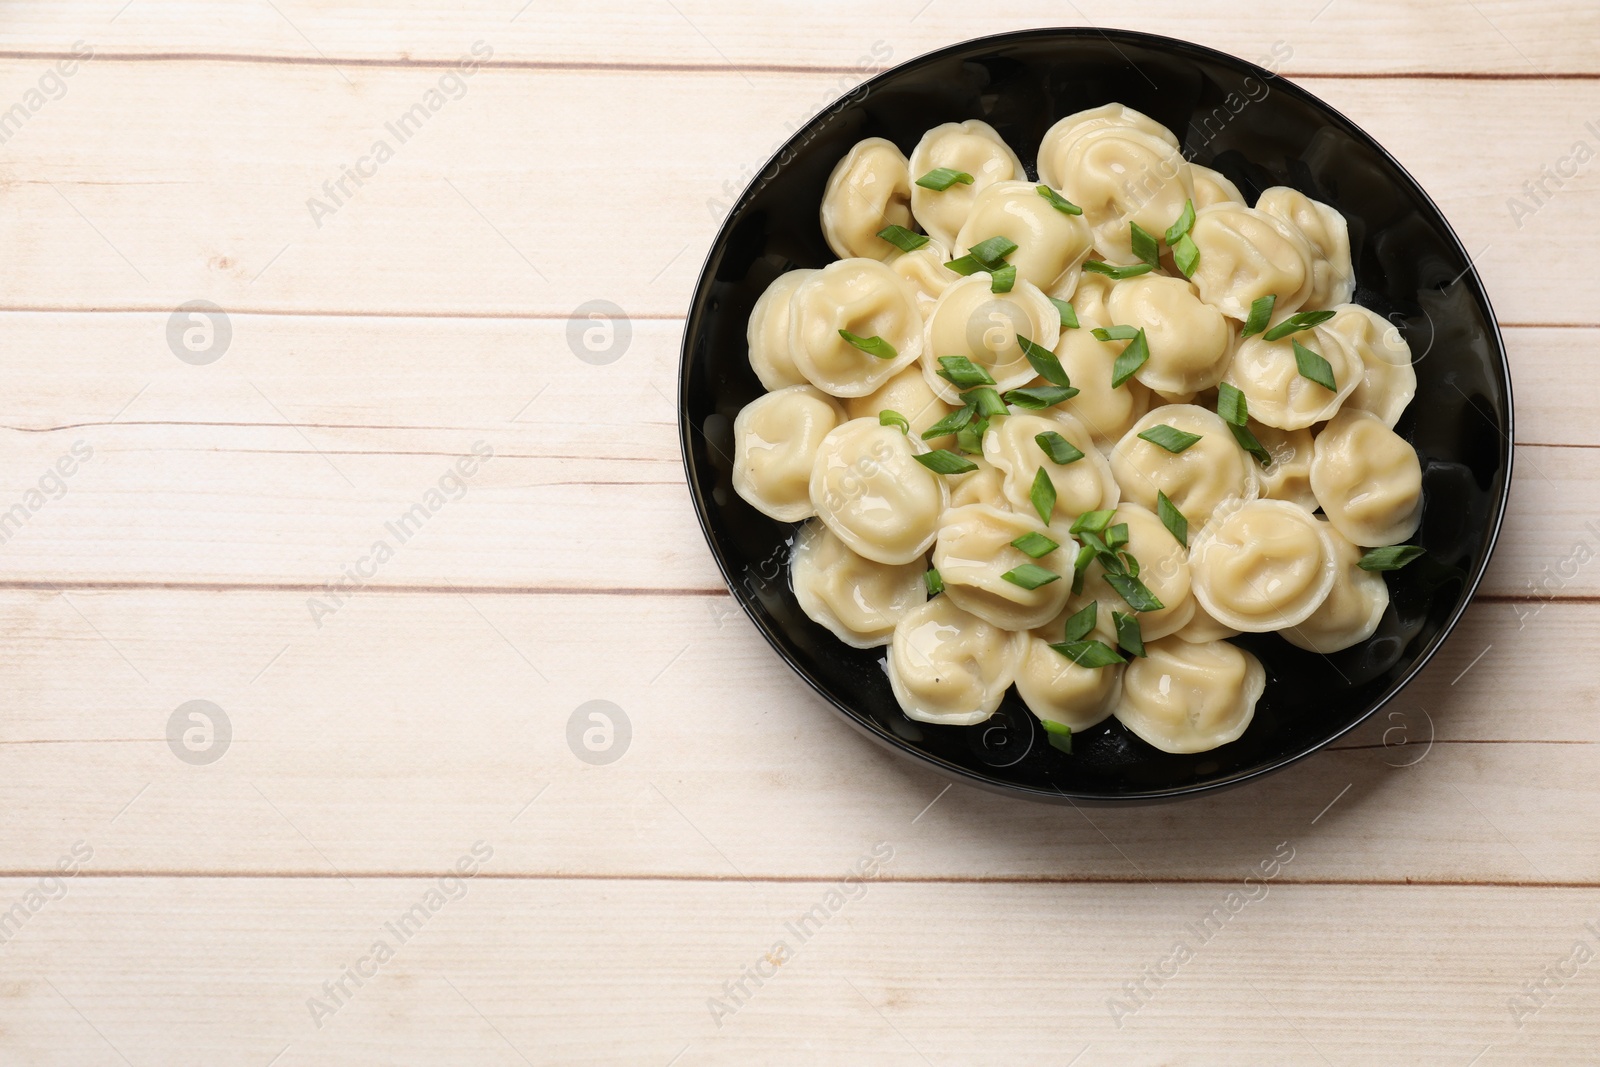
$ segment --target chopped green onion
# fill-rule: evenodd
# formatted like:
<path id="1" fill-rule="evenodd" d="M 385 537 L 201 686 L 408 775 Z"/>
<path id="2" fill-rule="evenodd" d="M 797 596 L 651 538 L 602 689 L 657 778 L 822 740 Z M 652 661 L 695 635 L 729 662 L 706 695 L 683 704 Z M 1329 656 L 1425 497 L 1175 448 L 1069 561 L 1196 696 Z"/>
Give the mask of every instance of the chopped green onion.
<path id="1" fill-rule="evenodd" d="M 878 232 L 877 236 L 898 248 L 903 252 L 911 252 L 923 247 L 929 243 L 928 237 L 898 225 L 891 225 Z"/>
<path id="2" fill-rule="evenodd" d="M 1059 465 L 1067 465 L 1082 459 L 1085 454 L 1056 431 L 1047 431 L 1035 435 L 1035 441 L 1051 460 Z"/>
<path id="3" fill-rule="evenodd" d="M 981 455 L 983 450 L 982 443 L 983 437 L 987 430 L 989 422 L 987 418 L 974 418 L 969 424 L 958 431 L 956 436 L 958 448 L 964 453 L 971 455 Z"/>
<path id="4" fill-rule="evenodd" d="M 1038 387 L 1024 387 L 1011 390 L 1004 395 L 1008 403 L 1030 410 L 1040 410 L 1061 403 L 1078 395 L 1079 389 L 1068 386 L 1042 386 Z"/>
<path id="5" fill-rule="evenodd" d="M 1052 297 L 1047 297 L 1057 309 L 1063 329 L 1077 329 L 1080 325 L 1073 305 L 1069 302 Z"/>
<path id="6" fill-rule="evenodd" d="M 1159 424 L 1137 434 L 1139 438 L 1156 445 L 1173 454 L 1181 453 L 1201 439 L 1202 435 L 1179 430 L 1169 425 Z"/>
<path id="7" fill-rule="evenodd" d="M 1113 551 L 1119 549 L 1128 544 L 1130 537 L 1130 531 L 1128 523 L 1118 523 L 1108 527 L 1104 535 L 1104 543 Z"/>
<path id="8" fill-rule="evenodd" d="M 957 432 L 967 425 L 972 419 L 975 410 L 969 405 L 964 405 L 956 411 L 935 423 L 920 434 L 923 440 L 931 440 Z"/>
<path id="9" fill-rule="evenodd" d="M 1401 545 L 1371 549 L 1365 553 L 1356 565 L 1364 570 L 1378 572 L 1397 570 L 1423 555 L 1425 550 L 1419 546 L 1407 545 Z"/>
<path id="10" fill-rule="evenodd" d="M 1057 490 L 1043 467 L 1039 467 L 1030 491 L 1030 499 L 1042 522 L 1049 524 L 1057 498 Z"/>
<path id="11" fill-rule="evenodd" d="M 1331 366 L 1324 357 L 1302 345 L 1297 341 L 1291 341 L 1299 374 L 1303 377 L 1331 391 L 1338 391 Z"/>
<path id="12" fill-rule="evenodd" d="M 961 394 L 961 399 L 967 404 L 975 408 L 978 415 L 985 418 L 1008 413 L 1005 403 L 995 389 L 989 386 L 982 386 Z"/>
<path id="13" fill-rule="evenodd" d="M 1066 620 L 1063 639 L 1067 643 L 1074 643 L 1085 639 L 1097 626 L 1098 602 L 1091 600 L 1085 607 L 1076 612 Z"/>
<path id="14" fill-rule="evenodd" d="M 1188 520 L 1170 500 L 1163 491 L 1158 490 L 1156 513 L 1165 526 L 1178 542 L 1186 548 L 1188 545 Z"/>
<path id="15" fill-rule="evenodd" d="M 996 236 L 983 241 L 969 249 L 969 255 L 987 267 L 992 268 L 1002 265 L 1008 256 L 1018 250 L 1019 246 L 1016 242 L 1002 236 Z"/>
<path id="16" fill-rule="evenodd" d="M 1082 209 L 1067 200 L 1049 186 L 1041 184 L 1037 188 L 1038 195 L 1047 200 L 1056 209 L 1068 215 L 1082 215 Z"/>
<path id="17" fill-rule="evenodd" d="M 1247 400 L 1244 394 L 1234 386 L 1226 382 L 1221 382 L 1218 386 L 1217 414 L 1226 422 L 1235 426 L 1245 426 L 1248 418 Z"/>
<path id="18" fill-rule="evenodd" d="M 1054 385 L 1062 387 L 1070 387 L 1070 380 L 1055 354 L 1020 334 L 1016 334 L 1017 341 L 1028 361 L 1038 374 Z"/>
<path id="19" fill-rule="evenodd" d="M 1070 726 L 1047 719 L 1038 719 L 1045 730 L 1048 741 L 1051 746 L 1068 755 L 1072 754 L 1072 731 Z"/>
<path id="20" fill-rule="evenodd" d="M 985 368 L 975 363 L 968 356 L 957 355 L 937 357 L 940 368 L 937 374 L 962 389 L 980 385 L 995 385 L 996 381 Z"/>
<path id="21" fill-rule="evenodd" d="M 1107 570 L 1103 578 L 1135 611 L 1146 612 L 1161 610 L 1166 606 L 1135 576 L 1128 574 L 1117 574 Z"/>
<path id="22" fill-rule="evenodd" d="M 1248 317 L 1241 333 L 1241 339 L 1260 333 L 1267 329 L 1276 300 L 1276 294 L 1269 294 L 1253 301 Z"/>
<path id="23" fill-rule="evenodd" d="M 1294 333 L 1310 329 L 1334 317 L 1336 313 L 1330 310 L 1303 312 L 1291 316 L 1279 324 L 1266 331 L 1264 340 L 1270 342 L 1279 340 Z"/>
<path id="24" fill-rule="evenodd" d="M 1100 261 L 1091 260 L 1084 263 L 1083 269 L 1093 273 L 1102 274 L 1114 280 L 1121 280 L 1142 275 L 1150 272 L 1155 269 L 1150 263 L 1146 262 L 1125 266 L 1116 266 Z"/>
<path id="25" fill-rule="evenodd" d="M 1006 264 L 996 269 L 991 272 L 991 291 L 996 294 L 1002 294 L 1010 292 L 1014 288 L 1017 277 L 1017 269 L 1014 265 Z"/>
<path id="26" fill-rule="evenodd" d="M 1135 657 L 1146 657 L 1140 624 L 1136 615 L 1117 612 L 1112 613 L 1118 646 L 1129 655 Z"/>
<path id="27" fill-rule="evenodd" d="M 1104 342 L 1126 340 L 1133 340 L 1138 334 L 1139 328 L 1129 325 L 1114 325 L 1109 327 L 1092 329 L 1092 334 L 1098 340 Z"/>
<path id="28" fill-rule="evenodd" d="M 1003 574 L 1003 579 L 1028 590 L 1033 590 L 1058 580 L 1061 576 L 1034 563 L 1026 563 Z"/>
<path id="29" fill-rule="evenodd" d="M 1060 545 L 1048 537 L 1037 532 L 1030 532 L 1017 538 L 1010 542 L 1011 546 L 1016 548 L 1033 559 L 1039 559 L 1059 549 Z"/>
<path id="30" fill-rule="evenodd" d="M 881 426 L 897 426 L 903 434 L 909 434 L 911 428 L 909 422 L 904 416 L 897 412 L 889 409 L 885 409 L 879 413 L 879 421 Z"/>
<path id="31" fill-rule="evenodd" d="M 1140 566 L 1138 560 L 1125 550 L 1119 553 L 1118 561 L 1127 574 L 1134 578 L 1138 578 L 1140 574 Z"/>
<path id="32" fill-rule="evenodd" d="M 938 474 L 949 475 L 967 473 L 978 469 L 976 464 L 953 452 L 941 449 L 915 455 L 914 459 L 928 469 Z"/>
<path id="33" fill-rule="evenodd" d="M 991 269 L 970 255 L 966 255 L 945 263 L 946 268 L 961 276 L 967 276 Z"/>
<path id="34" fill-rule="evenodd" d="M 1130 222 L 1131 248 L 1134 255 L 1153 269 L 1159 265 L 1159 245 L 1155 237 L 1134 222 Z"/>
<path id="35" fill-rule="evenodd" d="M 1270 467 L 1272 462 L 1271 453 L 1260 443 L 1251 430 L 1244 426 L 1235 425 L 1230 423 L 1229 427 L 1239 446 L 1252 455 L 1261 467 L 1266 468 Z"/>
<path id="36" fill-rule="evenodd" d="M 1170 246 L 1176 246 L 1179 239 L 1189 233 L 1195 221 L 1195 208 L 1192 200 L 1186 200 L 1184 208 L 1179 217 L 1165 232 L 1165 241 Z"/>
<path id="37" fill-rule="evenodd" d="M 1187 278 L 1192 278 L 1199 264 L 1200 258 L 1200 251 L 1190 235 L 1186 233 L 1179 237 L 1177 241 L 1171 245 L 1174 263 L 1183 275 Z"/>
<path id="38" fill-rule="evenodd" d="M 973 176 L 967 173 L 947 168 L 936 168 L 916 180 L 915 184 L 924 188 L 939 192 L 945 191 L 957 183 L 971 185 L 974 180 Z"/>
<path id="39" fill-rule="evenodd" d="M 1082 595 L 1085 577 L 1088 566 L 1096 557 L 1095 549 L 1085 544 L 1080 548 L 1074 564 L 1074 573 L 1071 592 L 1073 596 Z"/>
<path id="40" fill-rule="evenodd" d="M 1085 668 L 1096 669 L 1126 663 L 1125 659 L 1112 648 L 1099 640 L 1090 640 L 1069 643 L 1053 644 L 1050 647 L 1076 664 Z"/>
<path id="41" fill-rule="evenodd" d="M 1086 532 L 1096 534 L 1104 532 L 1110 524 L 1115 514 L 1114 510 L 1103 510 L 1083 513 L 1072 525 L 1069 531 L 1076 536 Z"/>
<path id="42" fill-rule="evenodd" d="M 1136 336 L 1117 358 L 1113 368 L 1112 387 L 1116 388 L 1121 386 L 1132 377 L 1151 358 L 1145 332 L 1142 327 Z"/>
<path id="43" fill-rule="evenodd" d="M 929 568 L 924 575 L 925 586 L 930 597 L 944 592 L 944 584 L 937 568 Z"/>
<path id="44" fill-rule="evenodd" d="M 883 360 L 894 360 L 899 354 L 893 345 L 879 336 L 875 335 L 869 338 L 863 338 L 856 335 L 847 330 L 839 329 L 838 334 L 850 344 L 868 354 Z"/>

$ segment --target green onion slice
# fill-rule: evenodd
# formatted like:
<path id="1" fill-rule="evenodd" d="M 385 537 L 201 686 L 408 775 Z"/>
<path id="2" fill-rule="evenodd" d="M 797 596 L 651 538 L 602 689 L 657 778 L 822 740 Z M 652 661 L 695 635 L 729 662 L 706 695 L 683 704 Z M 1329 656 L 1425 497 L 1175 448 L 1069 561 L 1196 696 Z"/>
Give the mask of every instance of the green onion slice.
<path id="1" fill-rule="evenodd" d="M 1076 612 L 1066 620 L 1063 639 L 1067 643 L 1077 642 L 1085 639 L 1097 626 L 1098 602 L 1091 600 L 1085 607 Z"/>
<path id="2" fill-rule="evenodd" d="M 1135 375 L 1138 370 L 1149 360 L 1150 356 L 1145 330 L 1141 328 L 1136 336 L 1117 358 L 1113 368 L 1112 388 L 1119 387 Z"/>
<path id="3" fill-rule="evenodd" d="M 924 575 L 925 586 L 930 597 L 944 592 L 944 584 L 937 568 L 929 568 Z"/>
<path id="4" fill-rule="evenodd" d="M 1132 340 L 1138 336 L 1139 328 L 1129 325 L 1114 325 L 1109 327 L 1092 329 L 1092 334 L 1098 340 L 1104 342 L 1113 341 Z"/>
<path id="5" fill-rule="evenodd" d="M 1103 578 L 1135 611 L 1146 612 L 1161 610 L 1165 605 L 1136 577 L 1130 574 L 1117 574 L 1107 570 Z"/>
<path id="6" fill-rule="evenodd" d="M 1028 361 L 1037 373 L 1053 385 L 1061 387 L 1071 387 L 1071 382 L 1066 372 L 1053 352 L 1044 348 L 1021 334 L 1017 334 L 1017 341 Z"/>
<path id="7" fill-rule="evenodd" d="M 998 392 L 992 386 L 982 386 L 961 394 L 961 398 L 966 404 L 975 408 L 978 415 L 985 418 L 1008 413 L 1005 403 Z"/>
<path id="8" fill-rule="evenodd" d="M 1134 255 L 1153 269 L 1159 266 L 1159 245 L 1155 237 L 1134 222 L 1130 222 L 1131 248 Z"/>
<path id="9" fill-rule="evenodd" d="M 1186 233 L 1180 236 L 1176 242 L 1171 245 L 1174 263 L 1182 274 L 1187 278 L 1192 278 L 1199 265 L 1200 257 L 1200 251 L 1190 235 Z"/>
<path id="10" fill-rule="evenodd" d="M 967 473 L 978 469 L 976 464 L 953 452 L 941 449 L 915 455 L 914 459 L 928 469 L 938 474 L 949 475 Z"/>
<path id="11" fill-rule="evenodd" d="M 1069 215 L 1082 215 L 1082 209 L 1073 204 L 1047 185 L 1040 184 L 1037 188 L 1038 195 L 1047 200 L 1055 209 Z"/>
<path id="12" fill-rule="evenodd" d="M 1241 391 L 1227 382 L 1221 382 L 1218 386 L 1217 414 L 1226 422 L 1235 426 L 1246 426 L 1248 415 L 1247 400 Z"/>
<path id="13" fill-rule="evenodd" d="M 1156 514 L 1181 546 L 1188 547 L 1188 520 L 1163 492 L 1158 490 Z"/>
<path id="14" fill-rule="evenodd" d="M 967 173 L 949 168 L 936 168 L 916 180 L 915 184 L 924 188 L 939 192 L 945 191 L 957 183 L 971 185 L 974 181 L 973 176 Z"/>
<path id="15" fill-rule="evenodd" d="M 1139 438 L 1156 445 L 1173 454 L 1181 453 L 1201 439 L 1202 435 L 1179 430 L 1166 424 L 1158 424 L 1138 434 Z"/>
<path id="16" fill-rule="evenodd" d="M 1026 563 L 1002 574 L 1003 579 L 1028 590 L 1033 590 L 1058 580 L 1060 575 L 1033 563 Z"/>
<path id="17" fill-rule="evenodd" d="M 1094 669 L 1107 667 L 1127 662 L 1122 656 L 1103 642 L 1095 640 L 1053 644 L 1050 647 L 1079 666 Z"/>
<path id="18" fill-rule="evenodd" d="M 1118 647 L 1129 655 L 1135 657 L 1146 657 L 1140 624 L 1136 615 L 1117 612 L 1112 612 Z"/>
<path id="19" fill-rule="evenodd" d="M 1035 441 L 1050 459 L 1058 465 L 1067 465 L 1082 459 L 1085 454 L 1056 431 L 1047 431 L 1035 435 Z"/>
<path id="20" fill-rule="evenodd" d="M 1398 570 L 1424 554 L 1424 548 L 1412 545 L 1399 545 L 1372 549 L 1365 553 L 1356 565 L 1364 570 L 1378 572 Z"/>
<path id="21" fill-rule="evenodd" d="M 908 420 L 902 414 L 890 409 L 880 410 L 879 419 L 880 425 L 887 426 L 894 426 L 900 429 L 903 434 L 909 434 L 911 428 Z"/>
<path id="22" fill-rule="evenodd" d="M 1063 753 L 1070 755 L 1072 751 L 1072 731 L 1070 726 L 1047 719 L 1040 718 L 1039 720 L 1046 733 L 1050 745 Z"/>
<path id="23" fill-rule="evenodd" d="M 1324 357 L 1302 345 L 1297 341 L 1291 341 L 1298 370 L 1301 376 L 1322 386 L 1330 391 L 1337 391 L 1337 386 L 1331 366 Z"/>
<path id="24" fill-rule="evenodd" d="M 1039 467 L 1030 491 L 1030 499 L 1042 522 L 1049 524 L 1057 498 L 1057 490 L 1043 467 Z"/>
<path id="25" fill-rule="evenodd" d="M 1248 317 L 1241 333 L 1241 338 L 1246 338 L 1259 333 L 1267 329 L 1276 300 L 1276 294 L 1269 294 L 1255 300 L 1252 304 Z"/>
<path id="26" fill-rule="evenodd" d="M 1046 536 L 1037 532 L 1030 532 L 1017 538 L 1010 542 L 1011 546 L 1016 548 L 1033 559 L 1039 559 L 1055 551 L 1060 547 L 1058 543 Z"/>
<path id="27" fill-rule="evenodd" d="M 891 225 L 878 232 L 877 236 L 898 248 L 903 252 L 911 252 L 926 246 L 929 242 L 929 237 L 917 233 L 899 225 Z"/>
<path id="28" fill-rule="evenodd" d="M 922 440 L 931 440 L 957 432 L 967 425 L 972 420 L 974 413 L 973 406 L 965 405 L 936 423 L 921 433 Z"/>
<path id="29" fill-rule="evenodd" d="M 1124 266 L 1116 266 L 1100 261 L 1091 260 L 1084 263 L 1083 269 L 1090 272 L 1104 275 L 1114 280 L 1122 280 L 1142 275 L 1150 272 L 1155 269 L 1153 265 L 1147 262 Z"/>
<path id="30" fill-rule="evenodd" d="M 856 335 L 847 330 L 841 329 L 838 332 L 841 337 L 856 348 L 879 359 L 890 360 L 897 358 L 898 352 L 891 343 L 876 335 L 868 338 L 863 338 Z"/>
<path id="31" fill-rule="evenodd" d="M 1111 523 L 1115 513 L 1114 510 L 1102 510 L 1083 513 L 1072 525 L 1069 531 L 1075 536 L 1086 532 L 1096 534 L 1103 533 Z"/>
<path id="32" fill-rule="evenodd" d="M 1069 302 L 1052 297 L 1047 297 L 1057 309 L 1063 329 L 1078 329 L 1080 325 L 1073 305 Z"/>
<path id="33" fill-rule="evenodd" d="M 1032 410 L 1040 410 L 1061 403 L 1078 395 L 1079 391 L 1076 387 L 1050 386 L 1024 387 L 1008 391 L 1004 396 L 1007 402 L 1021 408 Z"/>
<path id="34" fill-rule="evenodd" d="M 995 385 L 996 381 L 985 368 L 973 362 L 969 357 L 962 355 L 937 357 L 940 368 L 937 374 L 962 389 L 983 385 Z"/>
<path id="35" fill-rule="evenodd" d="M 1302 312 L 1291 316 L 1265 332 L 1263 336 L 1267 342 L 1277 341 L 1294 333 L 1310 329 L 1334 317 L 1336 312 L 1329 310 Z"/>
<path id="36" fill-rule="evenodd" d="M 1195 208 L 1192 200 L 1186 200 L 1184 208 L 1178 219 L 1167 229 L 1164 236 L 1166 243 L 1170 246 L 1176 246 L 1180 238 L 1190 233 L 1195 220 Z"/>
<path id="37" fill-rule="evenodd" d="M 1251 430 L 1244 426 L 1235 425 L 1230 423 L 1229 427 L 1238 444 L 1256 460 L 1261 467 L 1266 468 L 1270 467 L 1272 462 L 1271 453 L 1260 443 Z"/>
<path id="38" fill-rule="evenodd" d="M 1006 264 L 996 269 L 991 272 L 991 292 L 997 294 L 1009 293 L 1014 288 L 1017 278 L 1017 270 L 1014 265 Z"/>

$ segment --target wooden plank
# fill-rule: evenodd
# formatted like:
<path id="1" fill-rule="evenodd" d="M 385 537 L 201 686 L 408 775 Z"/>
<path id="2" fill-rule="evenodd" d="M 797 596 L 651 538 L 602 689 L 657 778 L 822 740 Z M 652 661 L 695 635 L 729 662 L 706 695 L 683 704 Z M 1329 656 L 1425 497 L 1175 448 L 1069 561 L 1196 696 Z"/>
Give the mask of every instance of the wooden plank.
<path id="1" fill-rule="evenodd" d="M 533 7 L 515 3 L 411 3 L 358 7 L 329 0 L 306 0 L 242 8 L 218 0 L 187 4 L 142 0 L 122 12 L 123 0 L 32 1 L 7 5 L 6 48 L 52 53 L 82 35 L 104 52 L 160 56 L 183 52 L 351 62 L 451 62 L 477 38 L 490 42 L 504 61 L 531 63 L 853 67 L 876 58 L 872 47 L 880 41 L 897 62 L 965 38 L 1037 26 L 1090 25 L 1127 27 L 1203 43 L 1252 59 L 1270 55 L 1273 42 L 1282 40 L 1295 50 L 1288 69 L 1309 72 L 1473 71 L 1523 75 L 1547 71 L 1595 71 L 1595 58 L 1581 43 L 1595 25 L 1593 9 L 1575 0 L 1534 7 L 1507 0 L 1482 0 L 1468 18 L 1446 0 L 1424 0 L 1398 7 L 1369 0 L 1345 0 L 1320 10 L 1314 7 L 1253 10 L 1247 20 L 1230 8 L 1157 0 L 1133 10 L 1107 0 L 1085 0 L 1065 8 L 1039 0 L 1020 0 L 981 14 L 945 0 L 912 4 L 869 0 L 845 10 L 779 1 L 758 13 L 694 0 L 641 8 L 616 0 L 583 5 L 572 0 L 543 0 Z"/>
<path id="2" fill-rule="evenodd" d="M 1592 891 L 1312 887 L 1243 880 L 1274 852 L 1251 853 L 1225 886 L 963 886 L 860 883 L 830 899 L 826 884 L 459 881 L 403 942 L 387 925 L 438 890 L 436 881 L 172 880 L 75 878 L 7 944 L 6 1021 L 0 1044 L 8 1063 L 274 1063 L 278 1065 L 419 1063 L 776 1064 L 1068 1063 L 1083 1065 L 1251 1062 L 1558 1064 L 1584 1061 L 1599 1020 L 1592 963 L 1568 963 L 1578 942 L 1593 953 L 1599 917 Z M 1516 1022 L 1521 988 L 1544 980 L 1547 1004 Z M 1296 836 L 1285 874 L 1315 854 L 1316 843 Z M 852 849 L 827 857 L 830 873 L 841 877 L 859 858 Z M 4 880 L 0 900 L 20 897 L 37 883 Z M 1149 992 L 1131 1012 L 1126 984 L 1142 982 Z M 379 966 L 371 950 L 381 939 L 393 952 Z M 439 857 L 450 863 L 472 843 L 460 841 Z M 883 869 L 899 865 L 900 835 L 883 843 L 896 851 Z M 759 987 L 742 974 L 756 965 L 768 973 Z M 358 965 L 369 973 L 359 986 L 343 972 Z M 781 968 L 761 962 L 781 942 Z M 805 941 L 790 930 L 811 913 Z M 1570 977 L 1552 981 L 1547 970 L 1563 964 Z M 344 980 L 337 1002 L 321 986 Z M 740 980 L 749 996 L 723 992 Z M 737 1007 L 714 1017 L 714 1001 Z M 1211 915 L 1207 940 L 1194 932 Z"/>
<path id="3" fill-rule="evenodd" d="M 0 272 L 6 307 L 170 309 L 198 297 L 235 309 L 566 316 L 586 301 L 609 298 L 636 316 L 682 315 L 703 255 L 720 221 L 712 203 L 742 188 L 784 137 L 838 91 L 836 75 L 684 73 L 663 79 L 622 72 L 482 69 L 403 143 L 385 128 L 437 86 L 437 71 L 359 68 L 349 86 L 326 69 L 305 66 L 195 64 L 182 68 L 206 83 L 207 108 L 172 90 L 172 65 L 104 60 L 83 65 L 63 98 L 49 103 L 7 141 L 8 209 L 0 219 L 0 240 L 10 251 Z M 1374 132 L 1438 200 L 1479 262 L 1502 319 L 1515 322 L 1570 322 L 1600 297 L 1591 271 L 1529 271 L 1564 235 L 1600 229 L 1600 186 L 1581 172 L 1528 218 L 1507 205 L 1588 133 L 1582 121 L 1600 114 L 1600 82 L 1408 82 L 1404 112 L 1393 108 L 1394 85 L 1380 80 L 1318 81 L 1316 91 Z M 0 99 L 21 95 L 39 78 L 36 61 L 0 61 Z M 376 175 L 342 196 L 322 187 L 358 163 Z M 393 159 L 362 164 L 379 138 L 392 145 Z"/>
<path id="4" fill-rule="evenodd" d="M 61 499 L 37 500 L 25 526 L 4 525 L 5 581 L 95 583 L 122 581 L 318 585 L 339 580 L 413 506 L 479 443 L 496 454 L 372 579 L 377 586 L 721 589 L 684 487 L 676 435 L 676 366 L 681 323 L 637 320 L 629 347 L 614 364 L 592 366 L 572 354 L 565 321 L 423 320 L 233 315 L 233 343 L 220 361 L 198 368 L 175 359 L 165 339 L 166 314 L 0 314 L 9 389 L 0 401 L 8 461 L 0 471 L 0 513 L 21 502 L 79 442 L 95 455 L 68 479 Z M 1600 554 L 1600 535 L 1590 530 L 1600 468 L 1600 433 L 1571 382 L 1581 379 L 1600 330 L 1509 330 L 1523 439 L 1585 448 L 1520 448 L 1512 513 L 1486 591 L 1536 600 L 1600 593 L 1600 568 L 1581 562 L 1581 546 Z"/>
<path id="5" fill-rule="evenodd" d="M 826 858 L 854 851 L 917 821 L 895 870 L 898 876 L 977 878 L 1218 878 L 1295 827 L 1316 824 L 1317 845 L 1293 874 L 1305 879 L 1600 883 L 1600 828 L 1591 818 L 1600 772 L 1600 732 L 1582 700 L 1545 700 L 1532 693 L 1586 693 L 1588 663 L 1566 649 L 1600 637 L 1600 612 L 1590 605 L 1552 605 L 1520 631 L 1507 604 L 1478 605 L 1442 656 L 1399 702 L 1330 752 L 1251 787 L 1175 806 L 1086 812 L 1014 801 L 947 782 L 863 740 L 791 674 L 728 601 L 707 598 L 357 594 L 316 627 L 301 593 L 128 592 L 0 594 L 0 686 L 13 695 L 0 744 L 0 806 L 9 812 L 0 870 L 35 872 L 51 865 L 63 835 L 93 837 L 98 870 L 339 874 L 429 871 L 457 841 L 493 834 L 503 871 L 545 875 L 818 876 Z M 213 701 L 231 726 L 231 740 L 208 766 L 181 760 L 167 741 L 169 719 L 191 700 Z M 569 742 L 569 723 L 588 700 L 612 701 L 632 728 L 619 760 L 591 766 Z"/>

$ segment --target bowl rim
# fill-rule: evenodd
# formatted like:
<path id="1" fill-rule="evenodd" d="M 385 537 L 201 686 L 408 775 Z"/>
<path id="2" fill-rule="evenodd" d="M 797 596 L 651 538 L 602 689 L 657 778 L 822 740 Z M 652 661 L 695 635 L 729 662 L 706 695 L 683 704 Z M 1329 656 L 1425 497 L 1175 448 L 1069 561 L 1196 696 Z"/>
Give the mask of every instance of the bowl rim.
<path id="1" fill-rule="evenodd" d="M 1116 807 L 1176 800 L 1238 787 L 1277 772 L 1310 757 L 1362 725 L 1410 685 L 1452 635 L 1484 579 L 1498 543 L 1509 502 L 1515 458 L 1515 410 L 1512 378 L 1500 324 L 1473 259 L 1449 220 L 1422 184 L 1380 143 L 1346 115 L 1300 85 L 1239 56 L 1189 41 L 1130 29 L 1073 26 L 1031 28 L 968 39 L 926 52 L 886 69 L 841 94 L 801 124 L 754 175 L 724 217 L 710 243 L 689 302 L 680 349 L 677 404 L 680 449 L 687 484 L 700 528 L 730 594 L 779 658 L 849 724 L 881 746 L 936 771 L 948 779 L 1002 795 L 1043 803 Z M 912 69 L 976 51 L 996 52 L 1012 45 L 1043 40 L 1075 40 L 1101 38 L 1115 48 L 1119 42 L 1235 66 L 1329 115 L 1408 182 L 1437 217 L 1467 267 L 1460 277 L 1485 313 L 1504 405 L 1505 460 L 1481 557 L 1447 619 L 1402 675 L 1367 708 L 1313 746 L 1219 780 L 1115 794 L 1069 792 L 1052 783 L 1053 791 L 997 780 L 923 751 L 889 731 L 875 726 L 831 694 L 787 654 L 776 631 L 736 592 L 738 583 L 711 527 L 706 501 L 696 482 L 692 435 L 698 431 L 687 417 L 687 397 L 694 336 L 705 313 L 705 293 L 714 280 L 714 257 L 754 195 L 779 173 L 796 146 L 810 141 L 820 120 Z"/>

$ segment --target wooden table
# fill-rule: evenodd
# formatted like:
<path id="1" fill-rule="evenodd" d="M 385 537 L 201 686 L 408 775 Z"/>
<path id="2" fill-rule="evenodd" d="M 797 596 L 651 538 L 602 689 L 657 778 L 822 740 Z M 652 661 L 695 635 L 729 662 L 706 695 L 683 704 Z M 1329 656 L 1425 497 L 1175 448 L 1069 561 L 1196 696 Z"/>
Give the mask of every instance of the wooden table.
<path id="1" fill-rule="evenodd" d="M 959 0 L 765 3 L 757 15 L 701 0 L 376 1 L 39 0 L 0 9 L 0 326 L 4 339 L 0 687 L 0 1064 L 755 1064 L 1596 1063 L 1600 1050 L 1600 756 L 1595 646 L 1600 630 L 1600 478 L 1595 247 L 1600 228 L 1600 14 L 1589 0 L 1311 0 L 1291 5 L 1015 1 L 1000 16 Z M 946 782 L 866 743 L 795 679 L 733 605 L 694 523 L 675 440 L 675 377 L 683 312 L 720 209 L 791 129 L 873 69 L 966 37 L 1065 20 L 1152 29 L 1257 59 L 1288 48 L 1284 70 L 1376 135 L 1433 194 L 1478 259 L 1514 362 L 1520 429 L 1512 515 L 1485 589 L 1437 661 L 1390 711 L 1321 755 L 1253 787 L 1178 805 L 1088 812 L 1015 803 Z M 588 318 L 591 301 L 611 301 L 626 319 Z"/>

